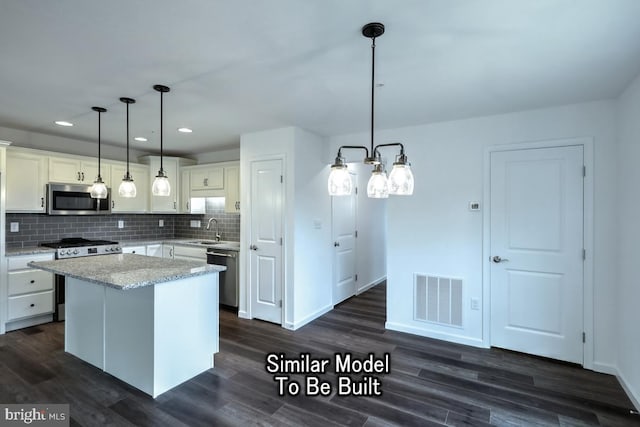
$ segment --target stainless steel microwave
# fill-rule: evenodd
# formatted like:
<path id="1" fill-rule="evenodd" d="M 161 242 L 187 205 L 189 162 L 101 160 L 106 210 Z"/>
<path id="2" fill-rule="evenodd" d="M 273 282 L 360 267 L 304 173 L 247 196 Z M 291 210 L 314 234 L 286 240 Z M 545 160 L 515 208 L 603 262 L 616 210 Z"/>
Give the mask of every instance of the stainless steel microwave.
<path id="1" fill-rule="evenodd" d="M 111 213 L 111 203 L 110 198 L 112 190 L 108 189 L 108 195 L 106 199 L 98 199 L 92 198 L 90 192 L 93 185 L 54 183 L 49 183 L 47 186 L 47 213 L 51 215 L 88 215 L 107 214 Z"/>

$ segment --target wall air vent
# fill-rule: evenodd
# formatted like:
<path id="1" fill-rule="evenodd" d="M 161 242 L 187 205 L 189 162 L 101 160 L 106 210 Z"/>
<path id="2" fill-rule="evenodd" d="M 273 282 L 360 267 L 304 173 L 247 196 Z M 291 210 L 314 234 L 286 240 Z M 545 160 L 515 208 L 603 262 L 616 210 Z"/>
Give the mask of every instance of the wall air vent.
<path id="1" fill-rule="evenodd" d="M 418 320 L 450 326 L 462 327 L 462 280 L 460 279 L 432 276 L 416 273 L 414 275 L 414 319 Z"/>

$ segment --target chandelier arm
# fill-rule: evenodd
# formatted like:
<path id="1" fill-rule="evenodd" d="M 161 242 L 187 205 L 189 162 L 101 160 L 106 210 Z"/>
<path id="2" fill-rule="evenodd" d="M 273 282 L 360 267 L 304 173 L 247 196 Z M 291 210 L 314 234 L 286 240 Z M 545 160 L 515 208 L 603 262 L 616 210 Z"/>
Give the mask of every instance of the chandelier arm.
<path id="1" fill-rule="evenodd" d="M 397 143 L 378 144 L 374 149 L 374 158 L 377 154 L 378 157 L 380 155 L 379 148 L 385 147 L 398 146 L 400 147 L 400 155 L 404 155 L 404 147 L 402 143 L 397 142 Z"/>
<path id="2" fill-rule="evenodd" d="M 360 149 L 365 150 L 366 154 L 366 158 L 369 158 L 369 150 L 367 147 L 363 146 L 356 146 L 347 145 L 343 146 L 340 146 L 338 152 L 338 157 L 342 157 L 341 154 L 342 149 Z"/>

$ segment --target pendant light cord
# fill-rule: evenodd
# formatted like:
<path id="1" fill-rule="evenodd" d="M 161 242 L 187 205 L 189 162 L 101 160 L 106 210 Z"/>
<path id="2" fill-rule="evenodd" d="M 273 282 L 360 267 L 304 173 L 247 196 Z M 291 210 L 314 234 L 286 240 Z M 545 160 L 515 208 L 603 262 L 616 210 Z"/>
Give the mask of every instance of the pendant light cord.
<path id="1" fill-rule="evenodd" d="M 127 146 L 127 174 L 126 172 L 127 178 L 130 178 L 129 167 L 129 103 L 127 103 L 126 106 L 126 126 Z"/>
<path id="2" fill-rule="evenodd" d="M 163 92 L 160 92 L 161 96 L 160 108 L 161 112 L 160 134 L 160 172 L 162 173 L 164 172 L 163 167 Z"/>
<path id="3" fill-rule="evenodd" d="M 98 130 L 98 178 L 101 178 L 101 113 L 102 112 L 98 111 L 98 119 L 99 123 Z"/>
<path id="4" fill-rule="evenodd" d="M 371 77 L 372 75 L 371 82 L 371 156 L 375 158 L 374 149 L 374 107 L 375 95 L 374 91 L 375 87 L 375 36 L 372 39 L 372 66 Z"/>

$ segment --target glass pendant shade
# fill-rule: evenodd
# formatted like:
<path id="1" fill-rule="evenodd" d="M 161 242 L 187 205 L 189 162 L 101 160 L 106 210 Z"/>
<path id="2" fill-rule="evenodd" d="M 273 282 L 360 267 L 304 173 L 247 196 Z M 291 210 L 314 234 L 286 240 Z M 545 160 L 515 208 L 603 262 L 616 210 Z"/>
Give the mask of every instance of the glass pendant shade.
<path id="1" fill-rule="evenodd" d="M 394 163 L 394 165 L 388 179 L 389 190 L 389 194 L 398 195 L 412 195 L 414 188 L 414 178 L 409 164 Z"/>
<path id="2" fill-rule="evenodd" d="M 155 178 L 152 187 L 152 194 L 155 196 L 169 196 L 171 189 L 169 179 L 163 174 L 158 174 Z"/>
<path id="3" fill-rule="evenodd" d="M 127 198 L 132 198 L 136 197 L 137 191 L 135 184 L 133 180 L 130 176 L 125 176 L 120 184 L 119 189 L 119 193 L 120 197 Z"/>
<path id="4" fill-rule="evenodd" d="M 351 195 L 353 190 L 353 186 L 350 174 L 346 165 L 344 164 L 337 164 L 332 166 L 328 181 L 328 191 L 330 196 L 338 196 Z"/>
<path id="5" fill-rule="evenodd" d="M 99 175 L 94 182 L 90 192 L 91 197 L 93 198 L 102 199 L 106 199 L 108 194 L 108 190 L 105 183 L 103 182 L 101 177 Z"/>
<path id="6" fill-rule="evenodd" d="M 367 196 L 370 198 L 388 198 L 389 194 L 388 179 L 385 171 L 383 170 L 382 165 L 376 165 L 373 170 L 367 186 Z"/>

